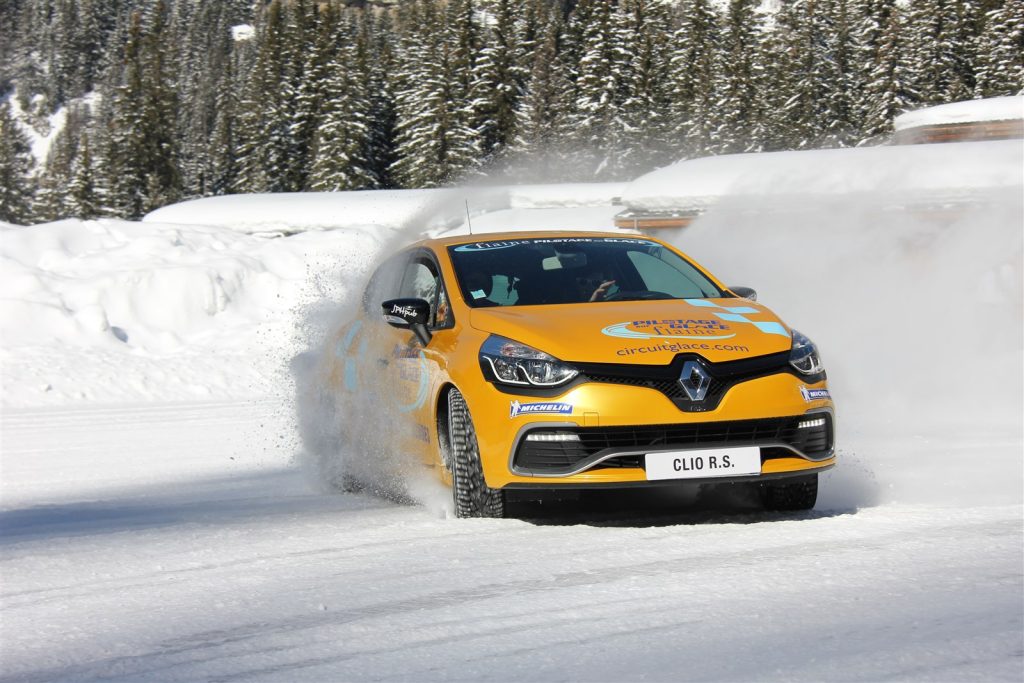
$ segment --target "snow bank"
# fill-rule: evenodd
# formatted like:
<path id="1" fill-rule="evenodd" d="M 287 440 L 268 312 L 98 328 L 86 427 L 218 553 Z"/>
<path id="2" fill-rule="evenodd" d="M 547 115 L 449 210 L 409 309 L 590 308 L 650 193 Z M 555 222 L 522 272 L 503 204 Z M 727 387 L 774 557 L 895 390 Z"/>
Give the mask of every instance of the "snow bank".
<path id="1" fill-rule="evenodd" d="M 868 203 L 878 206 L 928 205 L 986 200 L 990 195 L 1021 187 L 1024 176 L 1024 146 L 1013 140 L 940 144 L 729 155 L 681 161 L 638 178 L 626 187 L 621 200 L 629 209 L 637 211 L 704 211 L 720 202 L 756 203 L 759 210 L 783 210 L 825 198 L 842 198 L 855 204 Z"/>
<path id="2" fill-rule="evenodd" d="M 325 297 L 330 289 L 325 274 L 344 265 L 359 269 L 375 253 L 382 235 L 356 229 L 323 235 L 303 234 L 277 239 L 247 235 L 225 228 L 106 220 L 94 221 L 68 220 L 27 227 L 0 225 L 3 293 L 0 297 L 0 331 L 4 405 L 30 405 L 78 400 L 111 401 L 267 394 L 283 360 L 271 349 L 287 342 L 294 329 L 292 311 L 304 301 Z"/>
<path id="3" fill-rule="evenodd" d="M 0 335 L 4 406 L 26 406 L 84 401 L 107 402 L 250 397 L 281 393 L 289 358 L 332 323 L 350 288 L 358 289 L 377 258 L 421 237 L 428 226 L 451 226 L 465 231 L 465 198 L 469 198 L 475 232 L 509 229 L 599 229 L 612 227 L 611 187 L 572 185 L 563 192 L 544 186 L 391 192 L 328 193 L 215 197 L 159 209 L 142 222 L 69 220 L 26 227 L 1 224 Z M 551 204 L 557 208 L 484 209 L 509 206 L 513 194 L 517 203 L 532 206 Z"/>
<path id="4" fill-rule="evenodd" d="M 958 102 L 925 108 L 905 113 L 896 117 L 893 122 L 894 130 L 898 132 L 916 127 L 977 122 L 1015 120 L 1024 118 L 1024 96 L 1010 96 Z"/>
<path id="5" fill-rule="evenodd" d="M 332 230 L 348 227 L 398 229 L 422 216 L 426 227 L 450 227 L 464 220 L 466 207 L 451 189 L 403 190 L 229 195 L 196 199 L 161 208 L 144 217 L 143 222 L 190 225 L 216 225 L 250 233 L 292 233 L 301 231 Z M 474 211 L 504 206 L 505 200 L 501 193 L 478 191 L 468 198 Z"/>
<path id="6" fill-rule="evenodd" d="M 472 217 L 472 234 L 481 234 L 510 231 L 531 230 L 579 230 L 624 232 L 614 226 L 614 217 L 622 208 L 617 206 L 582 206 L 574 208 L 562 208 L 506 209 Z M 465 222 L 454 228 L 433 233 L 440 236 L 450 236 L 466 234 L 470 232 Z"/>
<path id="7" fill-rule="evenodd" d="M 438 189 L 229 195 L 192 200 L 160 208 L 143 218 L 144 222 L 192 225 L 215 225 L 252 233 L 291 233 L 300 231 L 331 230 L 345 227 L 407 229 L 417 234 L 428 231 L 442 232 L 464 224 L 467 209 L 473 217 L 507 209 L 528 209 L 611 206 L 613 198 L 621 194 L 623 185 L 618 183 L 581 184 L 508 186 L 472 186 Z"/>
<path id="8" fill-rule="evenodd" d="M 616 202 L 626 187 L 627 183 L 577 183 L 575 184 L 556 184 L 511 186 L 507 188 L 509 200 L 509 208 L 520 209 L 609 206 Z"/>

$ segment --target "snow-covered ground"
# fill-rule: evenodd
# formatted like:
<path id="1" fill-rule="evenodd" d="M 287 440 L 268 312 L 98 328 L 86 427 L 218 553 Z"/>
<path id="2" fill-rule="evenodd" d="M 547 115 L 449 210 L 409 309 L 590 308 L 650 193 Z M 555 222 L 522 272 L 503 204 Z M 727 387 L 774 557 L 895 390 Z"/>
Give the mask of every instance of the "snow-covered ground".
<path id="1" fill-rule="evenodd" d="M 721 205 L 672 239 L 731 283 L 757 287 L 763 300 L 822 346 L 840 413 L 840 466 L 825 477 L 819 506 L 811 513 L 765 516 L 733 501 L 609 494 L 574 504 L 515 506 L 516 520 L 447 519 L 443 494 L 424 493 L 422 504 L 400 504 L 360 495 L 325 494 L 302 466 L 287 364 L 334 316 L 377 256 L 427 229 L 441 230 L 421 213 L 307 230 L 312 210 L 220 206 L 219 219 L 203 225 L 201 202 L 143 223 L 71 221 L 29 228 L 0 225 L 0 379 L 0 681 L 290 680 L 1019 680 L 1024 676 L 1022 470 L 1022 208 L 1019 194 L 987 194 L 984 205 L 938 214 L 891 212 L 861 201 L 809 199 L 793 211 L 761 212 L 756 200 Z M 573 186 L 508 192 L 495 211 L 472 211 L 474 231 L 544 227 L 612 229 L 612 197 L 651 189 Z M 238 216 L 273 212 L 284 230 L 230 224 Z M 463 191 L 443 209 L 465 211 Z"/>

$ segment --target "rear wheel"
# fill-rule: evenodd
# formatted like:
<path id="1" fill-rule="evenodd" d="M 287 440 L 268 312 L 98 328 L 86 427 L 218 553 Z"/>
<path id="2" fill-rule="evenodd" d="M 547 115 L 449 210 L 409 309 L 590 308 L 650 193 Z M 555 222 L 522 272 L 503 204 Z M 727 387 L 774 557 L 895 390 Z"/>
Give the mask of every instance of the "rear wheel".
<path id="1" fill-rule="evenodd" d="M 451 389 L 448 399 L 449 405 L 448 435 L 450 448 L 450 465 L 453 481 L 453 497 L 456 516 L 461 518 L 476 517 L 500 518 L 504 516 L 504 495 L 502 490 L 489 488 L 484 479 L 477 441 L 472 421 L 463 396 L 457 389 Z"/>
<path id="2" fill-rule="evenodd" d="M 780 481 L 770 481 L 761 483 L 760 495 L 763 506 L 766 510 L 777 511 L 795 511 L 812 509 L 816 502 L 818 490 L 818 474 L 809 475 L 785 479 Z"/>

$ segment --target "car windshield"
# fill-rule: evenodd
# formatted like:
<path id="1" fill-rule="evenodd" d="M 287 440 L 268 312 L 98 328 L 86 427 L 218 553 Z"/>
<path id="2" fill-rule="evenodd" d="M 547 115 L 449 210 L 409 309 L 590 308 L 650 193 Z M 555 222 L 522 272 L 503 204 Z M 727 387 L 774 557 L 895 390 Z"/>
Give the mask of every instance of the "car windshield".
<path id="1" fill-rule="evenodd" d="M 471 307 L 559 304 L 625 300 L 705 298 L 722 297 L 722 292 L 693 265 L 674 252 L 655 242 L 638 238 L 603 237 L 566 237 L 485 241 L 448 247 L 464 299 Z"/>

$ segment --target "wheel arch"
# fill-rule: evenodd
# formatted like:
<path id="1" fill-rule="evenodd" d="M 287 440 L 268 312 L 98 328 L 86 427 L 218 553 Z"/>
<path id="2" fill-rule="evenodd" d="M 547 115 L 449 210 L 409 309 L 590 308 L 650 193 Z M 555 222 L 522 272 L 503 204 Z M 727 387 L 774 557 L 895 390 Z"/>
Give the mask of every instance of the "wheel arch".
<path id="1" fill-rule="evenodd" d="M 457 388 L 452 382 L 445 382 L 439 389 L 434 407 L 435 425 L 440 458 L 443 465 L 451 471 L 451 446 L 449 414 L 449 394 Z"/>

